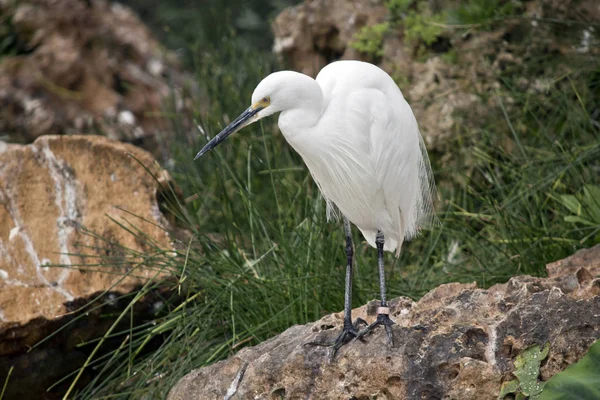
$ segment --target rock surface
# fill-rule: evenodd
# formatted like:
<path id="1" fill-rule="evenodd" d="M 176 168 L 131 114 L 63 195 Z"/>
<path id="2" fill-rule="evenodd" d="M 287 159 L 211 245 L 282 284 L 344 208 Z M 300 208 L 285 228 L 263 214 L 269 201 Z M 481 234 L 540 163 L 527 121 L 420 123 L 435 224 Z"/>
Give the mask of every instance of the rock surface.
<path id="1" fill-rule="evenodd" d="M 109 218 L 122 222 L 128 220 L 143 230 L 145 234 L 163 246 L 169 247 L 169 238 L 163 229 L 169 226 L 157 203 L 157 184 L 136 160 L 126 154 L 131 153 L 143 164 L 157 171 L 149 154 L 131 145 L 121 143 L 97 136 L 43 136 L 31 145 L 13 145 L 0 154 L 0 330 L 38 318 L 51 319 L 69 311 L 69 303 L 106 289 L 118 278 L 109 273 L 89 272 L 66 268 L 48 267 L 53 264 L 71 266 L 86 264 L 91 257 L 102 255 L 106 260 L 99 260 L 107 265 L 132 262 L 119 246 L 144 252 L 149 247 L 113 222 Z M 151 271 L 140 271 L 137 278 L 127 278 L 114 290 L 127 292 L 151 275 Z M 87 229 L 112 242 L 104 244 L 99 238 L 87 233 Z M 156 225 L 136 219 L 131 214 L 152 222 Z"/>
<path id="2" fill-rule="evenodd" d="M 62 351 L 55 347 L 40 353 L 23 354 L 32 346 L 66 322 L 64 317 L 109 288 L 113 297 L 137 289 L 157 272 L 142 268 L 132 269 L 140 259 L 134 252 L 144 253 L 153 249 L 148 243 L 123 229 L 116 222 L 126 225 L 131 229 L 140 228 L 149 240 L 162 248 L 172 248 L 171 241 L 165 230 L 171 226 L 158 207 L 159 185 L 140 163 L 159 176 L 161 172 L 150 154 L 134 146 L 97 136 L 42 136 L 31 145 L 10 145 L 0 142 L 0 370 L 4 373 L 10 365 L 18 365 L 13 377 L 17 381 L 50 372 L 57 374 L 75 366 L 66 359 L 77 353 L 72 348 L 80 341 L 102 334 L 113 319 L 96 317 L 81 323 L 69 333 L 69 338 L 56 344 Z M 59 363 L 53 368 L 42 368 L 48 362 Z M 119 282 L 129 270 L 133 274 Z M 66 267 L 49 266 L 60 263 Z"/>
<path id="3" fill-rule="evenodd" d="M 540 79 L 541 69 L 550 68 L 557 77 L 560 71 L 568 72 L 575 57 L 598 54 L 600 47 L 590 45 L 598 34 L 594 26 L 600 19 L 600 7 L 596 0 L 560 1 L 537 0 L 519 3 L 521 18 L 508 19 L 490 29 L 477 26 L 443 30 L 437 41 L 428 46 L 418 41 L 410 41 L 405 38 L 402 18 L 383 38 L 383 57 L 378 58 L 358 53 L 350 44 L 363 27 L 381 23 L 391 19 L 383 1 L 363 0 L 306 0 L 301 4 L 283 11 L 272 24 L 275 37 L 274 52 L 281 56 L 292 69 L 314 76 L 325 64 L 338 59 L 361 59 L 377 63 L 396 80 L 412 107 L 422 133 L 430 147 L 443 149 L 449 139 L 454 138 L 457 128 L 481 126 L 481 119 L 490 116 L 490 109 L 499 109 L 498 96 L 505 96 L 502 90 L 507 82 L 500 75 L 508 70 L 514 71 L 510 78 L 519 82 L 517 91 L 542 93 L 551 83 Z M 562 56 L 563 69 L 545 62 L 535 70 L 525 68 L 534 57 L 546 57 L 551 54 L 556 61 Z M 425 1 L 433 10 L 446 10 L 459 4 L 455 0 Z M 510 108 L 511 99 L 506 95 L 504 106 Z M 557 21 L 570 21 L 562 25 Z M 501 0 L 499 4 L 509 3 Z"/>
<path id="4" fill-rule="evenodd" d="M 7 45 L 0 65 L 0 136 L 7 136 L 11 142 L 28 143 L 45 134 L 103 133 L 112 138 L 144 145 L 156 155 L 160 155 L 161 129 L 165 122 L 156 115 L 163 109 L 163 101 L 172 93 L 165 74 L 176 70 L 176 60 L 163 49 L 144 25 L 130 9 L 123 5 L 102 0 L 83 1 L 79 0 L 26 0 L 17 2 L 0 1 L 0 17 L 7 22 L 5 35 Z"/>
<path id="5" fill-rule="evenodd" d="M 392 302 L 396 348 L 387 348 L 385 334 L 380 328 L 366 338 L 366 343 L 354 342 L 343 347 L 333 362 L 329 362 L 326 349 L 303 346 L 308 341 L 333 338 L 342 326 L 342 313 L 329 315 L 312 324 L 292 327 L 283 333 L 257 346 L 244 349 L 229 359 L 192 372 L 179 381 L 169 394 L 169 400 L 200 399 L 435 399 L 496 399 L 502 383 L 512 379 L 514 358 L 529 346 L 550 344 L 550 354 L 540 370 L 539 379 L 546 380 L 582 357 L 588 348 L 600 335 L 600 244 L 594 248 L 580 252 L 563 262 L 572 266 L 561 272 L 549 265 L 549 278 L 522 276 L 514 277 L 507 283 L 494 286 L 486 290 L 478 289 L 475 284 L 445 284 L 431 291 L 416 303 L 407 298 L 396 298 Z M 371 304 L 353 310 L 353 316 L 373 321 L 376 308 Z"/>

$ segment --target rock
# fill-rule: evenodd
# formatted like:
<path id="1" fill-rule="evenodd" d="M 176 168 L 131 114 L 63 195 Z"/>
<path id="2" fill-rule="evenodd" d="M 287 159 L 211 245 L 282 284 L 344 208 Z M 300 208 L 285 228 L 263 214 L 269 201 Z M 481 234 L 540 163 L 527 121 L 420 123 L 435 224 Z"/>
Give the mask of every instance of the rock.
<path id="1" fill-rule="evenodd" d="M 157 274 L 155 270 L 136 268 L 134 276 L 122 277 L 141 260 L 134 252 L 147 253 L 154 250 L 151 245 L 120 227 L 116 222 L 141 231 L 160 248 L 172 248 L 171 239 L 166 232 L 171 226 L 159 208 L 159 186 L 142 165 L 158 176 L 162 173 L 150 154 L 134 146 L 98 136 L 47 136 L 39 138 L 31 145 L 0 145 L 0 372 L 3 376 L 10 365 L 17 365 L 12 378 L 23 383 L 46 373 L 57 374 L 71 371 L 75 366 L 64 360 L 76 353 L 73 348 L 78 342 L 101 335 L 112 322 L 112 318 L 102 318 L 98 309 L 88 320 L 82 320 L 51 346 L 39 352 L 26 353 L 28 349 L 67 321 L 71 313 L 105 290 L 110 290 L 112 298 L 135 290 Z M 65 267 L 50 267 L 59 263 Z M 30 385 L 40 385 L 39 381 Z"/>
<path id="2" fill-rule="evenodd" d="M 179 381 L 168 396 L 168 400 L 201 399 L 268 399 L 275 398 L 298 399 L 371 399 L 496 399 L 502 383 L 513 379 L 514 358 L 529 346 L 550 344 L 550 352 L 540 371 L 539 378 L 544 381 L 582 357 L 588 348 L 600 335 L 600 298 L 595 288 L 600 284 L 599 271 L 590 269 L 593 279 L 579 279 L 576 271 L 566 270 L 561 274 L 547 278 L 523 276 L 513 277 L 508 283 L 493 286 L 487 290 L 477 288 L 475 284 L 446 284 L 434 289 L 417 302 L 401 297 L 391 302 L 396 342 L 396 348 L 388 348 L 384 331 L 378 329 L 363 342 L 353 342 L 343 347 L 333 362 L 328 362 L 328 350 L 303 345 L 309 341 L 333 338 L 342 327 L 342 313 L 332 314 L 312 324 L 292 327 L 281 334 L 254 347 L 245 348 L 227 360 L 193 371 Z M 363 317 L 369 322 L 375 320 L 375 308 L 366 305 L 353 311 L 353 317 Z M 580 260 L 583 253 L 577 253 L 571 260 Z M 599 244 L 592 250 L 598 257 Z"/>
<path id="3" fill-rule="evenodd" d="M 551 263 L 546 266 L 548 276 L 554 278 L 563 276 L 566 274 L 577 274 L 578 277 L 583 275 L 591 277 L 600 275 L 600 246 L 596 246 L 592 248 L 581 250 L 568 258 Z"/>
<path id="4" fill-rule="evenodd" d="M 273 21 L 273 29 L 275 36 L 274 51 L 285 58 L 295 70 L 315 77 L 319 70 L 330 62 L 339 59 L 350 59 L 359 58 L 360 54 L 348 45 L 355 33 L 365 26 L 383 22 L 387 14 L 387 10 L 382 2 L 375 2 L 371 0 L 348 1 L 328 0 L 308 0 L 298 5 L 285 10 Z"/>
<path id="5" fill-rule="evenodd" d="M 42 134 L 73 134 L 102 132 L 111 138 L 141 144 L 158 156 L 162 156 L 160 146 L 167 138 L 161 137 L 167 122 L 157 116 L 162 109 L 164 100 L 179 89 L 171 89 L 165 74 L 171 73 L 178 82 L 177 60 L 162 48 L 149 31 L 133 12 L 123 5 L 102 0 L 83 1 L 79 0 L 27 0 L 16 2 L 0 2 L 0 18 L 9 22 L 6 43 L 12 43 L 0 63 L 0 136 L 7 136 L 11 142 L 30 143 Z"/>

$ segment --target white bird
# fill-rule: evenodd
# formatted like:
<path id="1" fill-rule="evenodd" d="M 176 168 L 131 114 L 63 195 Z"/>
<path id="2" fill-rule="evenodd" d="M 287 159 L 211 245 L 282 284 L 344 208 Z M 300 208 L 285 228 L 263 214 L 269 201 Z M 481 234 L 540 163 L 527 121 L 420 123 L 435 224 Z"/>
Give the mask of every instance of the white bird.
<path id="1" fill-rule="evenodd" d="M 337 339 L 328 343 L 310 342 L 316 345 L 329 345 L 333 347 L 332 355 L 353 337 L 360 339 L 379 325 L 385 325 L 389 343 L 393 346 L 392 322 L 387 308 L 383 259 L 384 250 L 399 253 L 403 241 L 416 235 L 420 227 L 434 219 L 432 201 L 435 187 L 427 153 L 413 113 L 398 87 L 388 74 L 374 65 L 358 61 L 338 61 L 325 66 L 314 79 L 301 73 L 286 71 L 272 73 L 259 83 L 252 96 L 252 105 L 215 137 L 196 155 L 195 160 L 216 146 L 233 133 L 262 118 L 280 112 L 278 125 L 285 138 L 304 160 L 328 205 L 328 217 L 335 206 L 344 217 L 347 259 L 344 327 Z M 369 244 L 378 249 L 381 301 L 376 322 L 361 330 L 357 326 L 367 322 L 360 320 L 353 324 L 351 320 L 351 303 L 353 254 L 350 222 L 358 227 Z"/>

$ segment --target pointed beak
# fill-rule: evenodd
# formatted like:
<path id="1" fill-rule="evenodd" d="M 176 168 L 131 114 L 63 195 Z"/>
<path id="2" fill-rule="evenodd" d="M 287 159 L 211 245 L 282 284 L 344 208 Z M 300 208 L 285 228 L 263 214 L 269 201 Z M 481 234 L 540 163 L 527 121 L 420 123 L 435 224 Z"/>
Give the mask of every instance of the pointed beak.
<path id="1" fill-rule="evenodd" d="M 193 160 L 196 160 L 218 145 L 231 135 L 246 126 L 257 120 L 257 113 L 263 109 L 264 107 L 257 106 L 257 107 L 252 106 L 247 109 L 224 129 L 209 141 L 197 154 Z"/>

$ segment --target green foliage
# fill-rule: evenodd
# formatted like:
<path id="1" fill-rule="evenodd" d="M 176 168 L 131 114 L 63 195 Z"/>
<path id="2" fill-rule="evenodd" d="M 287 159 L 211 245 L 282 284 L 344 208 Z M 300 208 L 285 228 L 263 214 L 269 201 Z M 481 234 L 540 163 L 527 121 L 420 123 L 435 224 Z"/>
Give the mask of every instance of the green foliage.
<path id="1" fill-rule="evenodd" d="M 568 209 L 572 214 L 564 217 L 565 222 L 578 223 L 595 228 L 596 232 L 600 231 L 600 186 L 588 184 L 583 186 L 583 190 L 578 195 L 572 195 L 568 194 L 559 196 L 558 202 Z M 596 242 L 600 242 L 600 235 L 595 238 Z"/>
<path id="2" fill-rule="evenodd" d="M 389 11 L 393 21 L 397 21 L 402 18 L 403 14 L 407 12 L 413 3 L 415 3 L 415 0 L 385 0 L 384 4 Z"/>
<path id="3" fill-rule="evenodd" d="M 359 32 L 354 35 L 353 40 L 350 44 L 350 46 L 367 55 L 376 58 L 383 56 L 383 42 L 385 34 L 390 30 L 390 23 L 386 22 L 370 26 L 364 26 Z"/>
<path id="4" fill-rule="evenodd" d="M 418 11 L 413 10 L 409 11 L 403 21 L 405 38 L 409 41 L 420 41 L 424 43 L 428 46 L 432 45 L 444 31 L 444 27 L 441 25 L 445 22 L 446 16 L 442 13 L 434 14 L 430 16 L 426 15 L 426 2 L 420 2 Z"/>
<path id="5" fill-rule="evenodd" d="M 499 20 L 508 16 L 514 15 L 521 9 L 521 5 L 519 1 L 507 0 L 469 0 L 461 2 L 457 8 L 449 11 L 449 23 L 453 23 L 469 25 L 481 25 L 490 26 L 491 22 L 495 19 Z"/>
<path id="6" fill-rule="evenodd" d="M 509 394 L 514 393 L 517 399 L 524 399 L 537 400 L 544 386 L 544 382 L 538 381 L 541 362 L 547 357 L 551 345 L 547 344 L 541 351 L 537 345 L 524 350 L 523 353 L 517 356 L 514 362 L 515 370 L 513 373 L 517 379 L 504 383 L 502 386 L 499 397 L 500 400 L 504 399 Z"/>
<path id="7" fill-rule="evenodd" d="M 386 0 L 385 4 L 389 11 L 393 27 L 398 25 L 402 26 L 406 40 L 416 43 L 421 42 L 430 47 L 446 30 L 454 25 L 470 25 L 484 27 L 491 27 L 492 22 L 501 20 L 506 17 L 517 14 L 522 8 L 521 2 L 514 0 L 471 0 L 459 2 L 457 6 L 451 7 L 445 10 L 432 9 L 429 1 L 423 0 Z"/>
<path id="8" fill-rule="evenodd" d="M 581 360 L 555 375 L 547 381 L 538 400 L 566 400 L 570 399 L 587 400 L 595 400 L 600 399 L 600 341 L 596 341 L 589 349 L 587 353 Z"/>
<path id="9" fill-rule="evenodd" d="M 421 42 L 428 46 L 434 43 L 444 30 L 442 23 L 445 22 L 445 13 L 432 13 L 426 0 L 386 0 L 385 4 L 390 13 L 392 24 L 394 27 L 398 25 L 402 26 L 406 41 Z"/>
<path id="10" fill-rule="evenodd" d="M 446 63 L 453 64 L 457 64 L 458 62 L 458 52 L 453 49 L 450 49 L 450 50 L 442 54 L 441 57 Z"/>

